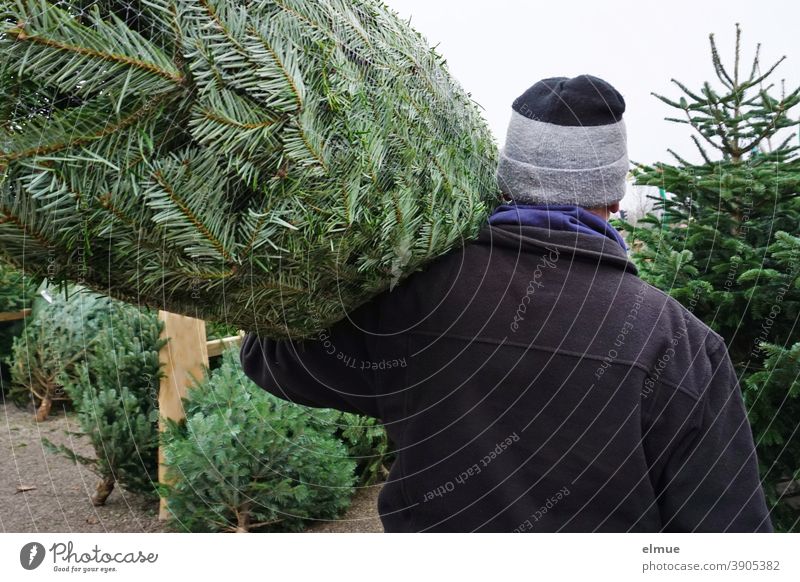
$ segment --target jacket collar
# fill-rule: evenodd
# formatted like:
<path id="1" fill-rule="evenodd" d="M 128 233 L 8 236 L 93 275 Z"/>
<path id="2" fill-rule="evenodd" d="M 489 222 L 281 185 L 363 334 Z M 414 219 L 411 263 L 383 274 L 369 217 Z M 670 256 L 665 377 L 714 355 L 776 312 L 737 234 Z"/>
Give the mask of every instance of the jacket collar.
<path id="1" fill-rule="evenodd" d="M 558 249 L 560 253 L 572 255 L 577 259 L 603 263 L 638 276 L 638 270 L 622 248 L 609 238 L 574 232 L 519 225 L 486 225 L 481 229 L 477 243 L 489 245 L 498 245 L 515 249 L 519 252 L 529 252 L 540 253 L 548 247 Z"/>

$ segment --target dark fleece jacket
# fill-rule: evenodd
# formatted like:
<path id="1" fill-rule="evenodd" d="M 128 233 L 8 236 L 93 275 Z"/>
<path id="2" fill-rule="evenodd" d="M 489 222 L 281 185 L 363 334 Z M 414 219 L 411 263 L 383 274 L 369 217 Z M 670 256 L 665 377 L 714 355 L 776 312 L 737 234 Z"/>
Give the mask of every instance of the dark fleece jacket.
<path id="1" fill-rule="evenodd" d="M 397 449 L 397 458 L 379 498 L 379 509 L 386 532 L 450 531 L 637 532 L 675 531 L 736 532 L 771 531 L 751 434 L 736 376 L 723 340 L 674 300 L 642 281 L 618 244 L 604 237 L 515 225 L 486 226 L 477 240 L 438 259 L 394 289 L 369 302 L 317 338 L 303 341 L 275 341 L 247 334 L 240 353 L 245 373 L 269 393 L 301 404 L 362 413 L 381 419 Z"/>

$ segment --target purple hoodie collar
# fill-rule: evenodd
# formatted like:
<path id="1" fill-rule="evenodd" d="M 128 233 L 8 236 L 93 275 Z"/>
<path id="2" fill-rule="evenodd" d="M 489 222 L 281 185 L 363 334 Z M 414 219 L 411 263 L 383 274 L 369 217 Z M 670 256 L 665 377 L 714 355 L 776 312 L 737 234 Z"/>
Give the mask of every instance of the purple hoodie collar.
<path id="1" fill-rule="evenodd" d="M 628 248 L 619 232 L 609 223 L 598 216 L 578 206 L 560 205 L 529 205 L 512 203 L 498 206 L 489 218 L 489 225 L 511 224 L 582 233 L 597 236 L 604 236 L 616 242 L 627 252 Z"/>

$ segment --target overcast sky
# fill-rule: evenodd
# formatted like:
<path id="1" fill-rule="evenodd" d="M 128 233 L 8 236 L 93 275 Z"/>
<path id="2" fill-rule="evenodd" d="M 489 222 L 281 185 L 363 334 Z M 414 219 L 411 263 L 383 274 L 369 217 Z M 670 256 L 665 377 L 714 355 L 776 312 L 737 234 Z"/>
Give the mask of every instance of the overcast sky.
<path id="1" fill-rule="evenodd" d="M 499 143 L 503 143 L 513 100 L 539 78 L 591 74 L 607 80 L 623 94 L 627 106 L 625 117 L 628 130 L 630 159 L 643 162 L 667 161 L 666 147 L 695 159 L 688 126 L 666 122 L 662 119 L 674 111 L 649 94 L 653 91 L 671 97 L 679 97 L 679 90 L 669 82 L 673 77 L 696 89 L 705 80 L 716 80 L 710 58 L 708 34 L 714 32 L 723 61 L 732 71 L 736 21 L 742 25 L 742 75 L 749 73 L 756 44 L 762 43 L 761 67 L 769 66 L 782 55 L 788 56 L 775 75 L 786 80 L 791 89 L 800 82 L 800 3 L 795 0 L 774 1 L 704 0 L 671 0 L 665 3 L 625 0 L 606 2 L 503 0 L 385 0 L 403 19 L 408 19 L 448 61 L 450 71 L 480 105 Z M 800 115 L 799 106 L 792 115 Z"/>

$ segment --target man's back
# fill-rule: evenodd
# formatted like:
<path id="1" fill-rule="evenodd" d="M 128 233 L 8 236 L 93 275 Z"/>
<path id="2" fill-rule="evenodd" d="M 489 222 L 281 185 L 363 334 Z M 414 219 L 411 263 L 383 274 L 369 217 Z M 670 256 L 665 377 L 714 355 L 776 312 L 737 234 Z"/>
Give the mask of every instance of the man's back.
<path id="1" fill-rule="evenodd" d="M 758 477 L 752 439 L 732 367 L 721 339 L 673 300 L 641 281 L 619 245 L 606 237 L 512 225 L 484 228 L 479 239 L 444 257 L 367 304 L 313 342 L 274 342 L 247 335 L 241 360 L 248 375 L 270 392 L 300 403 L 362 412 L 382 419 L 397 450 L 397 459 L 380 497 L 379 508 L 386 531 L 769 531 L 770 525 Z"/>

